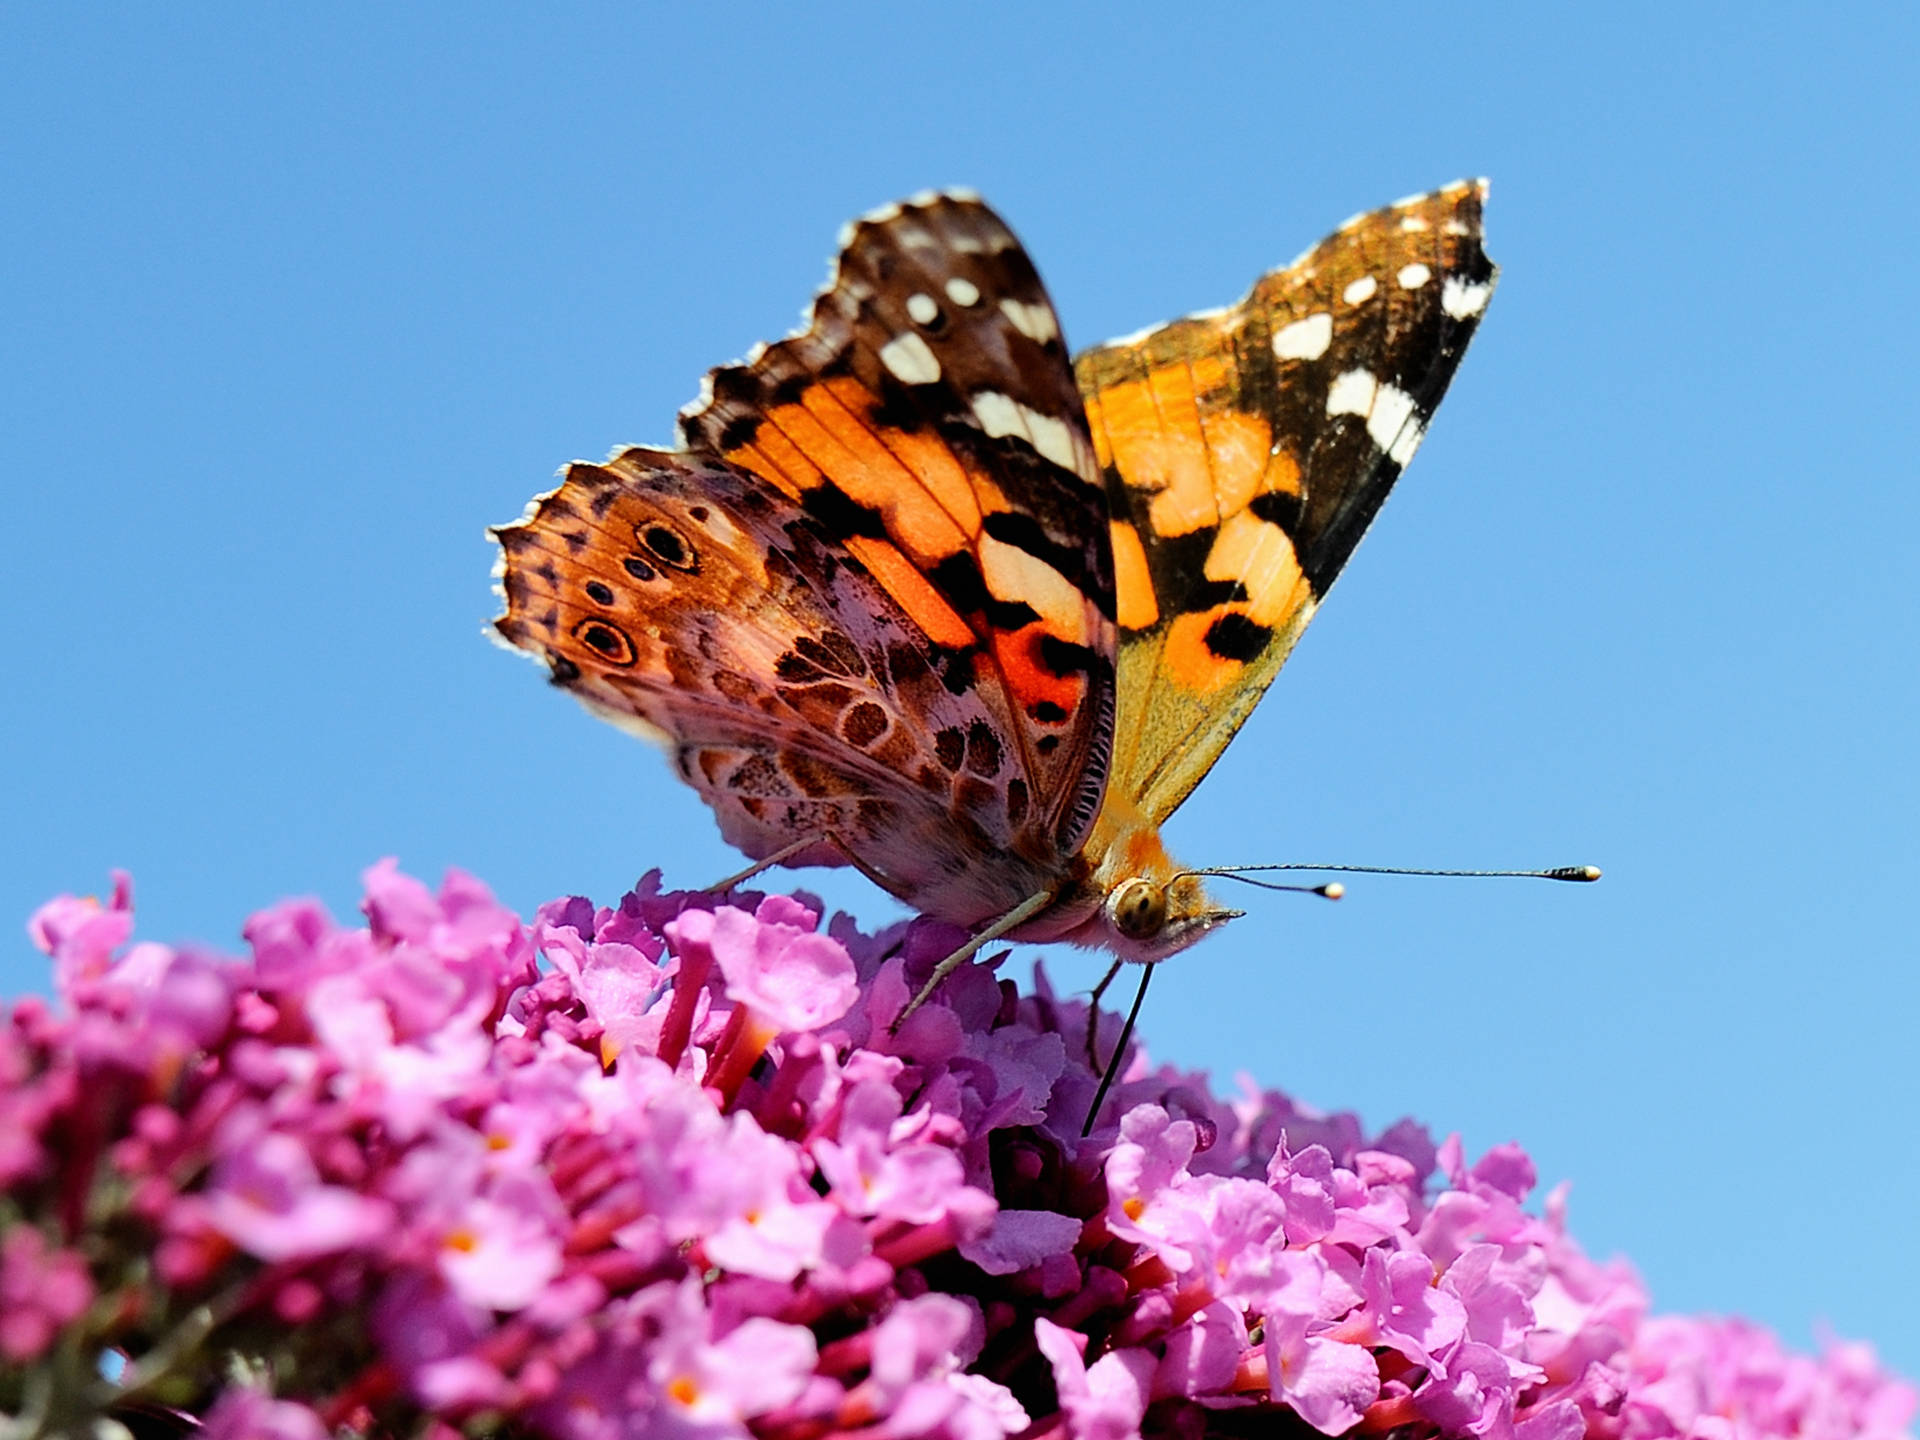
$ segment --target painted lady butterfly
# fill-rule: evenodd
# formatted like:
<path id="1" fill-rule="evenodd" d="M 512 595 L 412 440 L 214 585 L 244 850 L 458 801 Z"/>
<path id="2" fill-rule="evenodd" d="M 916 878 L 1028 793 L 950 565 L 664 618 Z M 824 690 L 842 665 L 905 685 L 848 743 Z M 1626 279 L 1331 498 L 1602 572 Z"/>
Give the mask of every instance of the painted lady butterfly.
<path id="1" fill-rule="evenodd" d="M 759 862 L 855 866 L 904 902 L 978 933 L 943 971 L 994 937 L 1071 941 L 1144 963 L 1165 959 L 1232 917 L 1164 849 L 1158 829 L 1212 766 L 1271 681 L 1419 443 L 1490 298 L 1496 272 L 1480 245 L 1484 182 L 1464 182 L 1356 218 L 1291 265 L 1262 277 L 1242 302 L 1091 349 L 1071 363 L 1054 310 L 1029 258 L 1007 227 L 974 195 L 929 193 L 852 225 L 807 330 L 715 372 L 680 420 L 680 449 L 627 448 L 603 464 L 575 463 L 520 522 L 497 529 L 506 612 L 495 628 L 594 712 L 665 744 L 679 773 L 711 805 L 728 840 Z"/>

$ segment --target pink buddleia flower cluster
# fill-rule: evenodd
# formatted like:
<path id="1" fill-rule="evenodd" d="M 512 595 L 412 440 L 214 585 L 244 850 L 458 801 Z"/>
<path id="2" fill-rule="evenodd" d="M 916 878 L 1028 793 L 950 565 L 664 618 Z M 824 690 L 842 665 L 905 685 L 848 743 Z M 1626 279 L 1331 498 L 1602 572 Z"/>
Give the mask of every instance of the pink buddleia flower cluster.
<path id="1" fill-rule="evenodd" d="M 133 941 L 130 891 L 43 906 L 29 930 L 53 961 L 60 1008 L 21 999 L 0 1028 L 0 1406 L 24 1435 L 77 1432 L 138 1415 L 144 1432 L 315 1440 L 338 1433 L 797 1440 L 1080 1440 L 1297 1433 L 1529 1440 L 1906 1436 L 1916 1394 L 1855 1345 L 1807 1359 L 1740 1323 L 1654 1317 L 1630 1268 L 1588 1260 L 1566 1232 L 1562 1192 L 1530 1212 L 1533 1165 L 1512 1145 L 1473 1160 L 1407 1121 L 1369 1137 L 1352 1115 L 1317 1115 L 1270 1091 L 1216 1097 L 1204 1077 L 1132 1057 L 1087 1139 L 1080 1134 L 1098 1079 L 1086 1056 L 1087 1007 L 969 964 L 894 1030 L 922 979 L 962 936 L 925 920 L 867 936 L 804 896 L 661 894 L 651 879 L 610 910 L 566 899 L 525 924 L 460 873 L 433 892 L 384 862 L 366 874 L 365 926 L 340 927 L 315 902 L 288 901 L 248 921 L 246 961 Z"/>

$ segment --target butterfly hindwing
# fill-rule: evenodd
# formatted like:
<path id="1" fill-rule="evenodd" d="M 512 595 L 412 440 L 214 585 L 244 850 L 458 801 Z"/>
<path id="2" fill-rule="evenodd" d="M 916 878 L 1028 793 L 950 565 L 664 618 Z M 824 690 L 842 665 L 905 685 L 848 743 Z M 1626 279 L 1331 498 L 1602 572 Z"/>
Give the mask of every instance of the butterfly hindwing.
<path id="1" fill-rule="evenodd" d="M 495 625 L 504 640 L 546 662 L 554 681 L 602 717 L 666 745 L 680 774 L 712 807 L 729 842 L 760 859 L 801 838 L 831 834 L 896 894 L 929 897 L 948 913 L 997 914 L 1033 891 L 1038 879 L 1014 853 L 1033 806 L 1022 778 L 1011 774 L 994 718 L 977 695 L 945 684 L 940 649 L 811 515 L 746 471 L 687 453 L 634 448 L 600 465 L 575 463 L 560 488 L 536 501 L 523 522 L 498 529 L 507 612 Z M 825 843 L 793 857 L 794 864 L 845 864 L 847 852 Z"/>
<path id="2" fill-rule="evenodd" d="M 1287 268 L 1265 275 L 1238 306 L 1182 320 L 1081 354 L 1075 365 L 1111 500 L 1119 624 L 1121 708 L 1109 783 L 1156 823 L 1171 813 L 1212 765 L 1264 692 L 1416 448 L 1489 299 L 1496 272 L 1480 245 L 1484 182 L 1466 182 L 1356 218 Z"/>
<path id="3" fill-rule="evenodd" d="M 1063 861 L 1078 850 L 1101 800 L 1115 704 L 1113 578 L 1106 534 L 1107 500 L 1058 320 L 1028 257 L 997 216 L 970 195 L 927 195 L 856 222 L 846 237 L 832 284 L 815 302 L 807 331 L 711 375 L 707 395 L 681 418 L 686 446 L 743 468 L 795 503 L 841 543 L 934 643 L 949 687 L 980 696 L 1032 801 L 1022 846 Z"/>

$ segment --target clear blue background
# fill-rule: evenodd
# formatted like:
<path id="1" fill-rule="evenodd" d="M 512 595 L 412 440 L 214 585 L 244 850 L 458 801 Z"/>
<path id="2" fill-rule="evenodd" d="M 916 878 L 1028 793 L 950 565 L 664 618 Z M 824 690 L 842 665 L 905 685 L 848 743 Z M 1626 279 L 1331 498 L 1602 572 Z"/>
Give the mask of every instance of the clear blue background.
<path id="1" fill-rule="evenodd" d="M 1506 271 L 1487 323 L 1418 462 L 1262 710 L 1171 829 L 1193 863 L 1331 859 L 1410 864 L 1601 863 L 1602 886 L 1358 880 L 1341 906 L 1246 893 L 1256 915 L 1177 961 L 1149 1003 L 1155 1053 L 1389 1122 L 1407 1112 L 1480 1148 L 1516 1137 L 1573 1192 L 1572 1221 L 1590 1250 L 1631 1255 L 1663 1308 L 1748 1313 L 1805 1345 L 1822 1319 L 1920 1374 L 1915 925 L 1916 338 L 1920 333 L 1920 12 L 1909 6 L 1252 6 L 934 7 L 9 7 L 0 26 L 0 450 L 13 652 L 0 699 L 5 748 L 0 915 L 133 869 L 145 935 L 236 945 L 241 917 L 284 893 L 315 892 L 351 915 L 361 867 L 390 852 L 419 874 L 469 867 L 522 910 L 561 892 L 611 899 L 649 865 L 696 886 L 736 863 L 656 754 L 591 720 L 479 634 L 492 609 L 483 525 L 512 519 L 564 460 L 668 437 L 704 370 L 790 328 L 850 215 L 930 184 L 976 185 L 1019 227 L 1079 344 L 1229 300 L 1349 214 L 1469 173 L 1494 176 L 1489 246 Z M 0 950 L 8 992 L 46 983 L 18 928 Z M 822 888 L 877 924 L 891 904 L 838 874 Z M 1090 984 L 1096 960 L 1049 959 L 1062 985 Z"/>

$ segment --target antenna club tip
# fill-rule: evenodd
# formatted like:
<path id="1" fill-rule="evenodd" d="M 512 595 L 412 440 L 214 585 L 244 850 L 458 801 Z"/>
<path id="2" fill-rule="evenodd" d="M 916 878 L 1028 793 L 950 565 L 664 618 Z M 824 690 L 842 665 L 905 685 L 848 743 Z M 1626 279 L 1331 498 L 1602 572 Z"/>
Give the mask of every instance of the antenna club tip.
<path id="1" fill-rule="evenodd" d="M 1346 892 L 1346 887 L 1338 881 L 1325 884 L 1316 888 L 1316 892 L 1327 899 L 1336 901 L 1342 898 Z"/>
<path id="2" fill-rule="evenodd" d="M 1595 882 L 1602 878 L 1603 872 L 1599 867 L 1591 865 L 1563 867 L 1551 873 L 1552 878 L 1575 882 Z"/>

